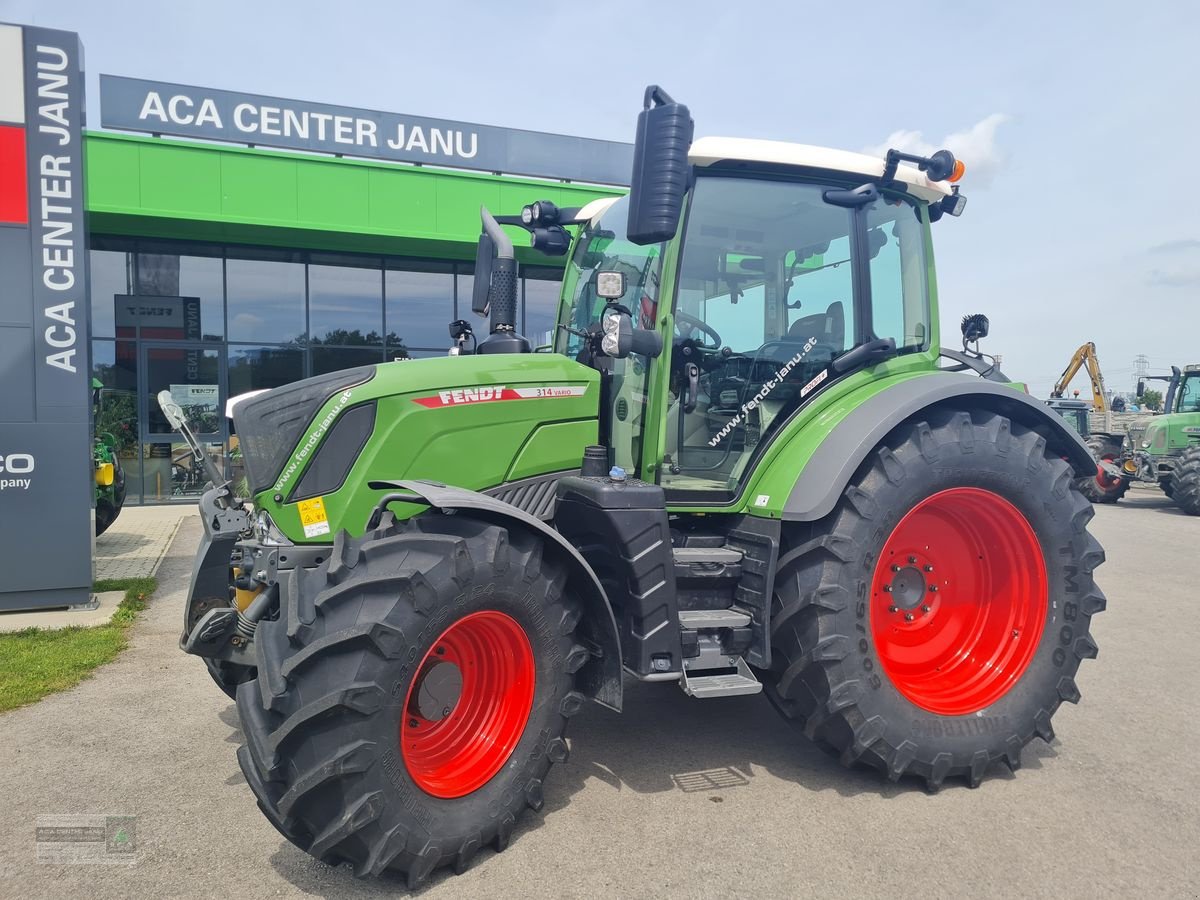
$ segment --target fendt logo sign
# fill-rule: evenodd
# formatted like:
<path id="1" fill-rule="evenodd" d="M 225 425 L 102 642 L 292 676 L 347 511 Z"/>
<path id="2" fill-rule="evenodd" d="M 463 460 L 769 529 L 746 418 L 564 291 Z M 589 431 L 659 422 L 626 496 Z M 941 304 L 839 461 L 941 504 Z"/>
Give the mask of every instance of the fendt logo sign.
<path id="1" fill-rule="evenodd" d="M 28 490 L 33 478 L 27 477 L 22 478 L 16 476 L 31 476 L 35 468 L 35 459 L 32 454 L 24 453 L 11 453 L 6 456 L 0 454 L 0 491 L 15 489 Z"/>
<path id="2" fill-rule="evenodd" d="M 0 573 L 0 611 L 68 606 L 88 601 L 92 579 L 94 468 L 90 422 L 87 245 L 84 221 L 84 176 L 82 134 L 84 97 L 83 54 L 77 34 L 0 23 L 0 326 L 0 357 L 4 374 L 4 390 L 0 392 Z M 43 520 L 50 510 L 55 518 L 53 542 L 28 523 Z"/>

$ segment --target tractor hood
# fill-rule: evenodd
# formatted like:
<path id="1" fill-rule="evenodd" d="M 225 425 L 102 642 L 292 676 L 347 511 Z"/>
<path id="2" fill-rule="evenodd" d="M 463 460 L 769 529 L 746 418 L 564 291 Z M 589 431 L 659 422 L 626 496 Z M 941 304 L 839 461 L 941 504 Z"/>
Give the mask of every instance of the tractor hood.
<path id="1" fill-rule="evenodd" d="M 333 373 L 272 390 L 233 404 L 232 415 L 245 467 L 246 493 L 254 497 L 257 508 L 268 511 L 276 526 L 292 541 L 327 540 L 341 528 L 360 534 L 379 493 L 368 488 L 368 482 L 404 479 L 432 479 L 479 491 L 524 478 L 577 468 L 585 445 L 596 440 L 600 374 L 559 354 L 539 353 L 458 356 L 393 362 Z"/>

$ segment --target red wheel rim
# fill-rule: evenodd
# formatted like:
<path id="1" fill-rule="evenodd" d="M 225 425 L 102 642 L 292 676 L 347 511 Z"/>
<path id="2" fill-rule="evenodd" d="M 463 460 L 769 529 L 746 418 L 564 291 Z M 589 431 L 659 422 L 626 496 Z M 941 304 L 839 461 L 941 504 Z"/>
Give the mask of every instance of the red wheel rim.
<path id="1" fill-rule="evenodd" d="M 469 614 L 446 629 L 427 653 L 407 693 L 400 731 L 400 747 L 408 772 L 420 788 L 433 796 L 446 799 L 461 797 L 482 787 L 505 765 L 524 732 L 534 698 L 535 670 L 533 651 L 524 630 L 513 618 L 499 611 L 489 610 Z"/>
<path id="2" fill-rule="evenodd" d="M 1098 464 L 1096 480 L 1100 488 L 1107 491 L 1117 485 L 1120 480 L 1110 476 Z M 1115 454 L 1110 454 L 1101 455 L 1101 460 L 1111 463 L 1116 459 Z"/>
<path id="3" fill-rule="evenodd" d="M 1033 658 L 1043 632 L 1048 603 L 1048 583 L 1042 550 L 1031 526 L 1019 510 L 999 495 L 979 488 L 953 488 L 928 497 L 903 516 L 886 541 L 872 579 L 871 628 L 882 668 L 894 686 L 915 705 L 942 716 L 972 714 L 996 702 L 1019 680 Z"/>

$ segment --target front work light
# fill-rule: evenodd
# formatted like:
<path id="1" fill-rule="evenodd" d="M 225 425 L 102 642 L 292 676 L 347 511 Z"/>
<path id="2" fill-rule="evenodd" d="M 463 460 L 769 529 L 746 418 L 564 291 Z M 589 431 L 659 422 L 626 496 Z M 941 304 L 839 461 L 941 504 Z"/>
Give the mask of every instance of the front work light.
<path id="1" fill-rule="evenodd" d="M 556 205 L 547 200 L 540 200 L 522 207 L 521 216 L 522 224 L 526 226 L 548 226 L 558 224 L 560 219 L 560 212 Z"/>
<path id="2" fill-rule="evenodd" d="M 596 292 L 599 297 L 608 300 L 619 300 L 625 294 L 625 278 L 623 272 L 607 271 L 597 272 Z"/>
<path id="3" fill-rule="evenodd" d="M 562 256 L 568 252 L 571 238 L 568 232 L 560 225 L 551 225 L 547 227 L 536 227 L 531 229 L 531 246 L 535 249 L 544 254 L 552 256 Z"/>

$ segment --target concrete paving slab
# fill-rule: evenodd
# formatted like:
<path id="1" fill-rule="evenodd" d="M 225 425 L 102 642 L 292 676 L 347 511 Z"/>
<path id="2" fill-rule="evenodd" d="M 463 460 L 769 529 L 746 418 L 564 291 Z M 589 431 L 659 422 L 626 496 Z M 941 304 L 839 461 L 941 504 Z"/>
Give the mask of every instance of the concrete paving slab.
<path id="1" fill-rule="evenodd" d="M 70 627 L 92 627 L 109 623 L 124 598 L 124 591 L 110 591 L 91 595 L 96 604 L 94 609 L 77 608 L 15 613 L 0 613 L 0 633 L 10 633 L 32 628 L 47 630 L 55 630 Z"/>
<path id="2" fill-rule="evenodd" d="M 117 520 L 104 534 L 95 539 L 95 576 L 96 580 L 117 579 L 153 576 L 180 524 L 185 518 L 197 515 L 197 505 L 190 503 L 186 505 L 125 507 Z"/>

